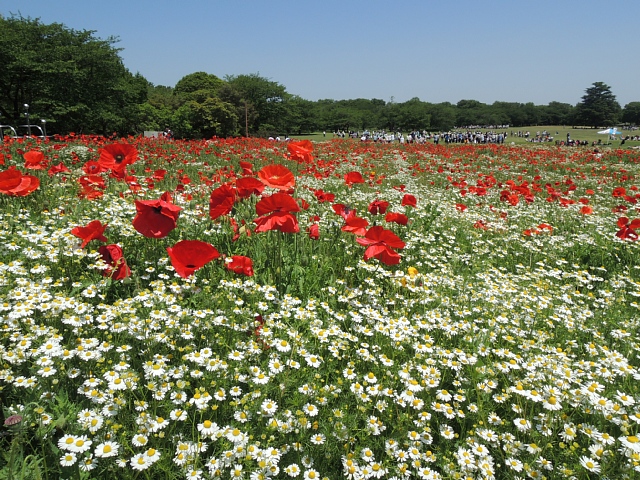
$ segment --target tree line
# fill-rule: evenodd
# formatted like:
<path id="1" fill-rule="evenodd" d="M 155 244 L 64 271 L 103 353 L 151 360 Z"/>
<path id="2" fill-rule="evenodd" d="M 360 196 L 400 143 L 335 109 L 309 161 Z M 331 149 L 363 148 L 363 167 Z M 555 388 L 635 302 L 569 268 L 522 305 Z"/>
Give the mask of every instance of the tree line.
<path id="1" fill-rule="evenodd" d="M 116 38 L 99 39 L 93 31 L 71 29 L 59 23 L 44 24 L 38 18 L 0 17 L 0 124 L 22 124 L 28 109 L 32 123 L 45 120 L 49 133 L 90 133 L 121 136 L 170 128 L 178 138 L 209 138 L 213 136 L 256 135 L 296 135 L 320 131 L 362 131 L 366 129 L 393 131 L 443 131 L 470 126 L 580 125 L 593 127 L 618 125 L 622 122 L 636 125 L 640 124 L 640 102 L 632 102 L 621 108 L 608 85 L 598 81 L 588 88 L 577 105 L 553 101 L 546 105 L 497 101 L 489 105 L 475 100 L 434 103 L 423 101 L 416 97 L 405 102 L 385 101 L 381 99 L 323 100 L 311 101 L 287 92 L 285 86 L 256 73 L 220 77 L 204 71 L 187 74 L 172 87 L 152 84 L 141 75 L 131 73 L 122 63 Z"/>

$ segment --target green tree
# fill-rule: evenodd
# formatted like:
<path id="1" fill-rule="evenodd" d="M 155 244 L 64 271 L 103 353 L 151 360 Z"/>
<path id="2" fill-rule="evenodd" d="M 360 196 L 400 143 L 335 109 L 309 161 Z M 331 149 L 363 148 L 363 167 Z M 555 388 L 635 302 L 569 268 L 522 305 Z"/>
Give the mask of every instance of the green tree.
<path id="1" fill-rule="evenodd" d="M 570 104 L 553 101 L 546 106 L 542 107 L 542 114 L 541 123 L 548 125 L 565 125 L 573 123 L 574 110 L 576 108 Z"/>
<path id="2" fill-rule="evenodd" d="M 186 100 L 190 100 L 193 94 L 197 92 L 208 92 L 208 97 L 215 97 L 217 92 L 225 83 L 223 80 L 212 74 L 204 72 L 195 72 L 182 77 L 176 84 L 173 90 L 173 94 L 179 97 L 183 96 Z"/>
<path id="3" fill-rule="evenodd" d="M 455 106 L 448 102 L 444 102 L 442 103 L 430 105 L 429 109 L 430 117 L 430 122 L 429 129 L 439 131 L 447 131 L 452 129 L 456 124 L 456 113 Z"/>
<path id="4" fill-rule="evenodd" d="M 640 102 L 631 102 L 626 104 L 622 112 L 622 120 L 623 122 L 635 125 L 640 125 Z"/>
<path id="5" fill-rule="evenodd" d="M 576 107 L 576 122 L 584 125 L 593 127 L 614 125 L 618 122 L 621 112 L 621 108 L 609 86 L 602 82 L 595 82 L 591 87 L 587 88 L 581 102 Z"/>
<path id="6" fill-rule="evenodd" d="M 139 105 L 146 100 L 146 81 L 139 76 L 134 76 L 124 66 L 112 36 L 105 40 L 96 38 L 93 31 L 74 30 L 57 23 L 43 24 L 39 20 L 13 16 L 6 18 L 0 16 L 0 109 L 3 116 L 10 121 L 19 122 L 24 104 L 29 104 L 30 118 L 45 118 L 48 122 L 49 132 L 87 132 L 128 134 L 136 124 L 127 117 L 134 114 L 138 107 L 130 107 L 132 103 Z"/>
<path id="7" fill-rule="evenodd" d="M 287 122 L 286 116 L 287 112 L 285 104 L 288 98 L 285 87 L 276 82 L 270 80 L 260 76 L 257 72 L 253 74 L 234 75 L 225 77 L 226 81 L 240 93 L 242 99 L 249 106 L 255 110 L 255 116 L 249 123 L 249 131 L 254 133 L 261 130 L 272 129 L 276 129 L 279 133 L 283 133 Z"/>

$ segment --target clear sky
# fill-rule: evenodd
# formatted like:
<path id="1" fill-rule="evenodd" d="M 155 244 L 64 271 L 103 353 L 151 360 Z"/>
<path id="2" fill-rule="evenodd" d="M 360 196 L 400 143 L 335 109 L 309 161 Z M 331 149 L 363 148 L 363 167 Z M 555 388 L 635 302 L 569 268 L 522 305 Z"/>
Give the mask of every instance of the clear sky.
<path id="1" fill-rule="evenodd" d="M 257 73 L 286 87 L 287 92 L 309 100 L 363 98 L 402 102 L 414 97 L 433 103 L 471 99 L 487 103 L 506 101 L 543 105 L 556 101 L 577 104 L 588 87 L 598 81 L 608 84 L 621 105 L 640 100 L 640 1 L 636 0 L 466 0 L 448 1 L 414 0 L 394 1 L 325 0 L 321 1 L 291 0 L 173 0 L 36 0 L 20 1 L 0 0 L 0 14 L 39 18 L 43 23 L 60 23 L 77 30 L 93 30 L 98 38 L 116 37 L 126 67 L 133 73 L 138 72 L 155 85 L 174 86 L 181 77 L 201 70 L 223 78 L 228 75 Z"/>

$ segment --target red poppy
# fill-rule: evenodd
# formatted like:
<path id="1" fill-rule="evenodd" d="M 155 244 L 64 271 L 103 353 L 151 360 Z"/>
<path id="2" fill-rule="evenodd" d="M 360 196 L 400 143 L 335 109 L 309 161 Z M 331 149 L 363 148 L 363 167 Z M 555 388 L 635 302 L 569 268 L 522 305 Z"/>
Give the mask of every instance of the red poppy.
<path id="1" fill-rule="evenodd" d="M 314 161 L 312 154 L 313 148 L 313 144 L 308 140 L 304 140 L 297 142 L 288 142 L 287 148 L 290 154 L 291 159 L 298 160 L 303 162 L 310 163 Z"/>
<path id="2" fill-rule="evenodd" d="M 240 161 L 239 163 L 242 170 L 242 175 L 245 176 L 252 176 L 253 172 L 252 168 L 253 166 L 250 162 Z"/>
<path id="3" fill-rule="evenodd" d="M 364 254 L 364 260 L 367 261 L 371 258 L 375 258 L 388 265 L 394 265 L 399 263 L 401 259 L 400 255 L 392 249 L 403 249 L 405 244 L 395 233 L 380 226 L 374 226 L 369 229 L 364 237 L 355 239 L 359 244 L 367 247 Z"/>
<path id="4" fill-rule="evenodd" d="M 361 173 L 356 171 L 353 171 L 346 174 L 345 174 L 344 178 L 346 185 L 350 186 L 354 184 L 365 183 L 364 179 Z"/>
<path id="5" fill-rule="evenodd" d="M 253 265 L 252 261 L 249 257 L 243 256 L 232 256 L 230 262 L 227 258 L 226 268 L 238 274 L 243 274 L 247 276 L 253 276 Z"/>
<path id="6" fill-rule="evenodd" d="M 0 153 L 0 165 L 5 165 L 5 159 L 4 155 Z"/>
<path id="7" fill-rule="evenodd" d="M 38 170 L 42 170 L 46 169 L 47 161 L 42 151 L 32 150 L 31 151 L 24 153 L 23 156 L 25 158 L 25 162 L 24 167 L 27 169 Z"/>
<path id="8" fill-rule="evenodd" d="M 115 244 L 112 244 L 104 246 L 100 246 L 98 250 L 103 260 L 108 266 L 103 272 L 103 276 L 108 277 L 114 280 L 122 280 L 130 276 L 131 272 L 123 255 L 123 252 L 120 246 Z"/>
<path id="9" fill-rule="evenodd" d="M 385 221 L 389 223 L 392 222 L 402 225 L 407 225 L 408 221 L 408 217 L 404 214 L 400 213 L 390 212 L 385 217 Z"/>
<path id="10" fill-rule="evenodd" d="M 167 251 L 174 269 L 182 278 L 186 278 L 211 261 L 220 257 L 220 255 L 216 248 L 205 242 L 197 240 L 183 240 L 178 242 L 172 247 L 167 247 Z"/>
<path id="11" fill-rule="evenodd" d="M 319 203 L 329 202 L 333 202 L 335 199 L 335 194 L 326 192 L 320 189 L 314 191 L 314 195 L 315 195 Z"/>
<path id="12" fill-rule="evenodd" d="M 308 210 L 310 206 L 309 204 L 304 198 L 300 197 L 296 199 L 296 200 L 302 210 Z"/>
<path id="13" fill-rule="evenodd" d="M 405 194 L 402 199 L 401 204 L 402 206 L 406 206 L 417 207 L 417 200 L 415 196 L 410 194 Z"/>
<path id="14" fill-rule="evenodd" d="M 140 233 L 146 237 L 151 238 L 165 238 L 177 225 L 176 223 L 180 212 L 182 208 L 164 200 L 159 199 L 157 200 L 135 201 L 137 214 L 133 221 L 133 227 Z"/>
<path id="15" fill-rule="evenodd" d="M 616 234 L 617 237 L 625 240 L 629 240 L 634 241 L 638 240 L 639 236 L 636 230 L 640 230 L 640 219 L 634 219 L 631 223 L 627 217 L 620 217 L 617 222 L 617 225 L 620 229 Z"/>
<path id="16" fill-rule="evenodd" d="M 102 190 L 106 189 L 106 185 L 105 181 L 101 176 L 97 175 L 84 175 L 78 178 L 78 182 L 82 187 L 87 188 L 101 189 Z"/>
<path id="17" fill-rule="evenodd" d="M 593 213 L 593 209 L 591 206 L 586 205 L 582 207 L 581 206 L 580 212 L 584 215 L 589 215 Z"/>
<path id="18" fill-rule="evenodd" d="M 363 236 L 366 234 L 369 223 L 366 219 L 354 216 L 352 216 L 345 219 L 345 225 L 340 229 L 343 231 L 352 233 L 358 236 Z"/>
<path id="19" fill-rule="evenodd" d="M 263 167 L 257 174 L 261 181 L 267 186 L 281 190 L 288 190 L 295 185 L 295 178 L 292 172 L 284 166 L 280 164 L 274 164 Z"/>
<path id="20" fill-rule="evenodd" d="M 133 164 L 137 159 L 137 150 L 135 146 L 125 143 L 115 143 L 106 146 L 100 150 L 100 156 L 98 162 L 103 168 L 109 169 L 117 173 L 122 173 L 128 165 Z"/>
<path id="21" fill-rule="evenodd" d="M 209 212 L 211 219 L 214 220 L 224 215 L 228 215 L 232 210 L 235 203 L 236 191 L 228 184 L 224 184 L 210 192 L 210 208 Z"/>
<path id="22" fill-rule="evenodd" d="M 109 171 L 102 164 L 97 161 L 87 161 L 82 167 L 83 172 L 89 175 L 97 175 L 104 172 Z"/>
<path id="23" fill-rule="evenodd" d="M 466 211 L 468 207 L 464 204 L 457 203 L 456 202 L 455 207 L 458 211 L 462 212 Z"/>
<path id="24" fill-rule="evenodd" d="M 626 189 L 623 187 L 616 187 L 612 192 L 612 196 L 615 197 L 624 197 L 626 194 Z"/>
<path id="25" fill-rule="evenodd" d="M 6 170 L 0 173 L 0 193 L 12 196 L 24 196 L 28 195 L 37 189 L 40 185 L 40 181 L 37 177 L 30 175 L 25 175 L 14 167 L 13 166 Z"/>
<path id="26" fill-rule="evenodd" d="M 475 222 L 473 226 L 474 228 L 484 230 L 488 230 L 489 228 L 487 224 L 482 220 L 480 219 Z"/>
<path id="27" fill-rule="evenodd" d="M 319 226 L 318 224 L 314 224 L 310 226 L 309 225 L 308 230 L 309 238 L 313 240 L 319 240 L 320 236 L 319 230 Z"/>
<path id="28" fill-rule="evenodd" d="M 70 171 L 61 161 L 59 164 L 51 166 L 48 171 L 48 176 L 52 176 L 58 173 L 70 173 Z"/>
<path id="29" fill-rule="evenodd" d="M 236 185 L 237 193 L 240 198 L 247 198 L 254 194 L 257 196 L 261 195 L 265 187 L 263 183 L 257 179 L 253 177 L 246 176 L 240 178 L 236 180 Z"/>
<path id="30" fill-rule="evenodd" d="M 256 211 L 260 217 L 254 220 L 257 225 L 256 232 L 264 232 L 270 230 L 277 230 L 286 233 L 295 233 L 299 232 L 299 226 L 294 213 L 300 211 L 300 207 L 293 197 L 285 193 L 276 193 L 270 196 L 262 198 L 256 205 Z"/>
<path id="31" fill-rule="evenodd" d="M 167 170 L 163 169 L 156 169 L 153 174 L 152 177 L 154 180 L 159 181 L 163 180 L 165 177 L 167 173 Z"/>
<path id="32" fill-rule="evenodd" d="M 333 206 L 332 204 L 332 209 L 339 215 L 343 217 L 343 219 L 347 220 L 348 218 L 355 217 L 356 215 L 356 210 L 351 208 L 347 205 L 341 204 L 334 204 Z"/>
<path id="33" fill-rule="evenodd" d="M 389 202 L 378 200 L 377 199 L 375 200 L 369 204 L 368 209 L 369 213 L 373 215 L 381 214 L 385 214 L 387 209 L 389 205 Z"/>
<path id="34" fill-rule="evenodd" d="M 108 225 L 106 224 L 103 225 L 99 220 L 93 220 L 84 227 L 78 226 L 73 228 L 70 233 L 82 240 L 81 248 L 84 248 L 91 240 L 98 240 L 104 242 L 108 241 L 104 234 L 104 232 Z"/>

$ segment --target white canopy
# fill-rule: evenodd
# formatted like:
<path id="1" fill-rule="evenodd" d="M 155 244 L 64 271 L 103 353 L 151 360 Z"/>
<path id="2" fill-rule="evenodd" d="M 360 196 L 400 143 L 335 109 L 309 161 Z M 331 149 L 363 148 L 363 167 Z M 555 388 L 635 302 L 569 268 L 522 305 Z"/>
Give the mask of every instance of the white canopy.
<path id="1" fill-rule="evenodd" d="M 623 132 L 619 132 L 616 127 L 612 127 L 614 128 L 609 128 L 598 132 L 598 134 L 619 135 L 623 134 L 621 133 Z"/>

